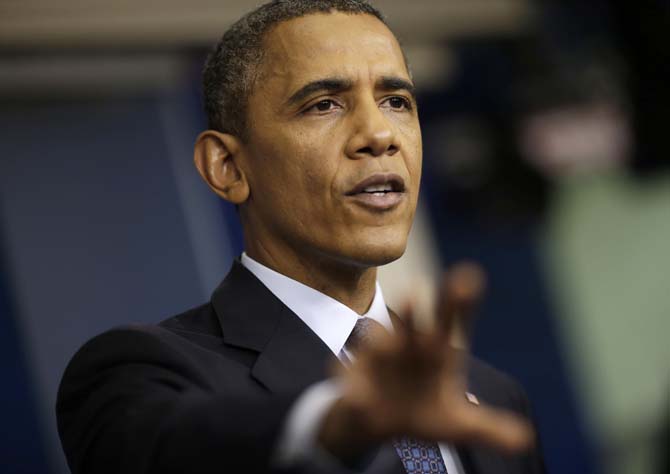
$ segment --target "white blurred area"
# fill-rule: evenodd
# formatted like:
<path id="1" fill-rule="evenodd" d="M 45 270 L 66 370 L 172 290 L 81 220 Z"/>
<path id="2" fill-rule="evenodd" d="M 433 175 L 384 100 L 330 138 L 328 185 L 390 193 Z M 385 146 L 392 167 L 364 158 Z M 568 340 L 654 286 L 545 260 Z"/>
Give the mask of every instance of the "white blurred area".
<path id="1" fill-rule="evenodd" d="M 527 160 L 548 178 L 564 177 L 605 172 L 621 168 L 629 158 L 632 150 L 632 132 L 628 118 L 623 110 L 612 103 L 603 102 L 599 103 L 568 106 L 536 114 L 528 118 L 523 126 L 520 138 L 522 150 Z"/>

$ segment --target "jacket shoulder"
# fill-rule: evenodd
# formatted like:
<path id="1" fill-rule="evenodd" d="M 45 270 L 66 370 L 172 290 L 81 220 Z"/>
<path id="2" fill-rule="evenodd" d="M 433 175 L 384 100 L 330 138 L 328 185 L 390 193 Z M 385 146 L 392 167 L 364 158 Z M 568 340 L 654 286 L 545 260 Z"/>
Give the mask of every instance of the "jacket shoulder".
<path id="1" fill-rule="evenodd" d="M 247 460 L 251 472 L 266 472 L 284 418 L 299 393 L 270 397 L 249 375 L 249 370 L 242 357 L 229 354 L 222 341 L 186 318 L 174 317 L 156 325 L 127 325 L 108 330 L 85 343 L 73 357 L 63 375 L 57 398 L 56 408 L 58 431 L 72 473 L 94 472 L 104 474 L 123 472 L 128 474 L 193 472 L 214 473 L 222 458 L 233 460 L 226 466 L 236 470 L 238 461 Z"/>
<path id="2" fill-rule="evenodd" d="M 471 356 L 468 361 L 468 389 L 488 404 L 513 410 L 528 417 L 530 415 L 530 411 L 528 399 L 522 386 L 517 380 L 508 374 L 494 367 L 478 358 Z"/>
<path id="3" fill-rule="evenodd" d="M 156 325 L 172 332 L 193 333 L 218 337 L 223 337 L 221 326 L 219 320 L 212 304 L 209 302 L 190 309 L 160 322 Z"/>

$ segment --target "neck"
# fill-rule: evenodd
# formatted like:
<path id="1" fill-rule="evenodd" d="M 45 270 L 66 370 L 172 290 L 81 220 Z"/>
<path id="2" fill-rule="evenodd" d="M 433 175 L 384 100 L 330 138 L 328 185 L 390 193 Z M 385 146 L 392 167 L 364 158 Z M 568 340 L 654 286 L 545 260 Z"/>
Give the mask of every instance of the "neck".
<path id="1" fill-rule="evenodd" d="M 364 267 L 319 255 L 309 255 L 299 254 L 292 249 L 284 249 L 280 252 L 273 252 L 271 248 L 257 241 L 245 238 L 245 250 L 248 256 L 262 264 L 286 276 L 302 283 L 340 302 L 359 314 L 364 314 L 369 309 L 375 294 L 376 286 L 376 267 Z"/>

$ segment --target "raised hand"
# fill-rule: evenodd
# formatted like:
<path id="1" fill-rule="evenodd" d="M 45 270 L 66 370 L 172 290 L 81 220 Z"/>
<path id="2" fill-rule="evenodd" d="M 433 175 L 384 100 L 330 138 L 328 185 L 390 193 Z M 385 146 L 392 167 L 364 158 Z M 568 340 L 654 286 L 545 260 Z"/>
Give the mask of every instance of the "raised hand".
<path id="1" fill-rule="evenodd" d="M 484 273 L 474 264 L 460 264 L 449 270 L 444 277 L 437 306 L 435 324 L 430 331 L 421 331 L 416 328 L 411 307 L 407 308 L 400 317 L 405 322 L 391 334 L 379 329 L 368 346 L 359 350 L 351 367 L 337 369 L 344 387 L 344 394 L 327 415 L 319 437 L 323 446 L 341 458 L 354 457 L 371 445 L 399 436 L 408 436 L 427 441 L 483 443 L 508 451 L 518 451 L 529 447 L 533 439 L 532 428 L 527 421 L 508 412 L 469 402 L 466 396 L 464 359 L 465 352 L 451 345 L 454 328 L 458 322 L 464 323 L 471 315 L 483 292 L 484 284 Z"/>

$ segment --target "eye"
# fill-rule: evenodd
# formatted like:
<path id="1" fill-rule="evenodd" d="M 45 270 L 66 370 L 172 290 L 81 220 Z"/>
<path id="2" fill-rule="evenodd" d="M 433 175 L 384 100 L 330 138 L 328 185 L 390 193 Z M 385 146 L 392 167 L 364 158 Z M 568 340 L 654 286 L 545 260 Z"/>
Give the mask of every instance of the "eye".
<path id="1" fill-rule="evenodd" d="M 334 100 L 330 99 L 324 99 L 315 103 L 306 109 L 304 113 L 314 112 L 319 113 L 328 112 L 339 106 Z"/>
<path id="2" fill-rule="evenodd" d="M 401 96 L 392 96 L 385 100 L 385 102 L 391 109 L 398 110 L 412 110 L 412 105 L 409 99 Z"/>
<path id="3" fill-rule="evenodd" d="M 330 109 L 334 105 L 333 101 L 329 100 L 323 100 L 315 104 L 315 109 L 321 111 L 326 111 Z"/>

